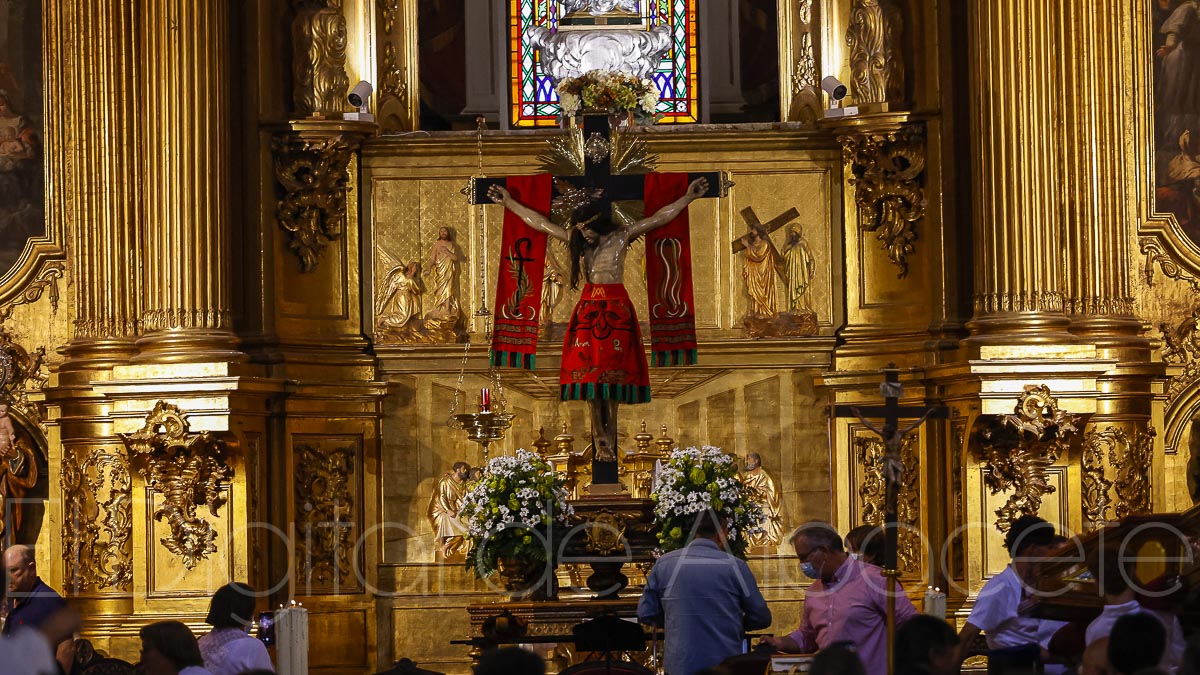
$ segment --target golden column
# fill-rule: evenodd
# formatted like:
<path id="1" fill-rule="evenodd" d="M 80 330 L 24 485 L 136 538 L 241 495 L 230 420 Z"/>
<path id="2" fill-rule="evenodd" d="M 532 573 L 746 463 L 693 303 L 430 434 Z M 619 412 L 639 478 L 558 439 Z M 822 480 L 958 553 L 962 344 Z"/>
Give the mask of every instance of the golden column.
<path id="1" fill-rule="evenodd" d="M 229 34 L 229 3 L 218 0 L 145 0 L 141 5 L 143 53 L 148 55 L 144 76 L 145 98 L 157 107 L 146 116 L 145 173 L 147 214 L 146 303 L 142 318 L 145 335 L 139 342 L 138 362 L 227 362 L 241 360 L 230 325 L 229 252 L 231 214 L 231 72 L 228 57 L 232 50 Z"/>
<path id="2" fill-rule="evenodd" d="M 1097 380 L 1099 392 L 1096 411 L 1084 431 L 1082 492 L 1083 524 L 1089 529 L 1101 526 L 1105 521 L 1151 510 L 1150 475 L 1156 433 L 1151 423 L 1154 380 L 1162 375 L 1162 368 L 1151 363 L 1150 341 L 1140 336 L 1141 321 L 1135 317 L 1130 279 L 1130 240 L 1137 217 L 1135 193 L 1129 189 L 1133 158 L 1126 153 L 1132 146 L 1133 98 L 1127 87 L 1132 71 L 1129 7 L 1118 0 L 1097 0 L 1084 8 L 1069 2 L 1064 4 L 1060 40 L 1066 73 L 1059 79 L 1064 125 L 1059 203 L 1064 206 L 1066 255 L 1066 311 L 1071 319 L 1071 333 L 1096 346 L 1098 357 L 1115 365 Z"/>
<path id="3" fill-rule="evenodd" d="M 1066 342 L 1068 321 L 1063 312 L 1064 279 L 1062 270 L 1063 230 L 1058 173 L 1062 142 L 1056 127 L 1056 111 L 1062 104 L 1054 87 L 1047 84 L 1059 70 L 1059 59 L 1066 58 L 1058 44 L 1061 0 L 1047 4 L 1038 0 L 974 0 L 970 13 L 971 68 L 970 72 L 972 181 L 974 190 L 975 280 L 974 318 L 969 324 L 975 342 L 1011 343 L 1019 333 L 1021 342 Z"/>
<path id="4" fill-rule="evenodd" d="M 73 600 L 85 615 L 98 617 L 88 630 L 103 630 L 108 617 L 132 610 L 132 530 L 130 526 L 130 479 L 123 445 L 113 432 L 110 403 L 93 390 L 92 383 L 111 379 L 112 368 L 127 362 L 134 353 L 141 306 L 136 256 L 140 248 L 137 165 L 140 149 L 136 95 L 140 82 L 132 6 L 121 0 L 100 0 L 84 3 L 56 0 L 45 3 L 46 96 L 52 103 L 47 116 L 48 214 L 61 220 L 67 234 L 74 320 L 72 337 L 65 350 L 66 358 L 47 385 L 48 422 L 50 498 L 48 522 L 57 524 L 39 539 L 38 556 L 45 576 Z"/>

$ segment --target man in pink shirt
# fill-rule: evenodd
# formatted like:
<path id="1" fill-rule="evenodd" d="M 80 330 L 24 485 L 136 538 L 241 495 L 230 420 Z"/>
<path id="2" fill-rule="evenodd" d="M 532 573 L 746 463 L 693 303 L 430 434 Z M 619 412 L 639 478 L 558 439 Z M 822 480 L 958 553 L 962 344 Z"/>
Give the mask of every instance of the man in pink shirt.
<path id="1" fill-rule="evenodd" d="M 836 642 L 848 641 L 854 643 L 867 673 L 886 673 L 886 639 L 887 581 L 879 567 L 853 559 L 843 550 L 842 539 L 829 523 L 811 522 L 798 529 L 791 540 L 805 574 L 815 580 L 806 593 L 800 627 L 788 636 L 764 638 L 765 642 L 782 651 L 795 652 L 814 652 Z M 897 627 L 917 614 L 912 602 L 898 585 L 893 586 Z"/>

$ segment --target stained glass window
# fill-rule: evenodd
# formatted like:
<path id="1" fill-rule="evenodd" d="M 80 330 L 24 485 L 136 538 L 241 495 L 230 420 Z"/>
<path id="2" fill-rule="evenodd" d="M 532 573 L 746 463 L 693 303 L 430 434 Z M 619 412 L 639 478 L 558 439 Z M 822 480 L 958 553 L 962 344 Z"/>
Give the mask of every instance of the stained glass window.
<path id="1" fill-rule="evenodd" d="M 659 123 L 682 123 L 698 121 L 697 5 L 699 0 L 641 0 L 641 10 L 644 26 L 668 25 L 671 29 L 672 47 L 664 56 L 653 79 L 659 90 L 660 99 L 657 110 L 662 116 Z M 555 126 L 560 109 L 557 95 L 536 57 L 536 50 L 525 42 L 522 34 L 530 25 L 557 29 L 559 6 L 554 0 L 510 0 L 511 108 L 511 123 L 518 127 Z"/>

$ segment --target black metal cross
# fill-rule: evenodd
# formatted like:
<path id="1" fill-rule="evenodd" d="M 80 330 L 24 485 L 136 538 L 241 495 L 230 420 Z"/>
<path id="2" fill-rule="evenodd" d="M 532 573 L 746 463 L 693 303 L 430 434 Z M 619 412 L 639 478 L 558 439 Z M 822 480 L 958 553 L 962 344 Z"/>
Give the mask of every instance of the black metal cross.
<path id="1" fill-rule="evenodd" d="M 928 406 L 903 406 L 898 403 L 903 394 L 903 386 L 899 380 L 899 369 L 890 363 L 883 371 L 884 381 L 879 388 L 885 400 L 884 404 L 863 406 L 839 405 L 834 406 L 834 417 L 861 419 L 882 438 L 886 448 L 890 449 L 894 443 L 897 451 L 905 435 L 926 419 L 943 419 L 948 417 L 948 408 L 939 404 Z M 894 503 L 888 503 L 885 515 L 885 540 L 883 568 L 887 570 L 897 570 L 898 517 Z M 900 419 L 918 419 L 917 423 L 906 429 L 900 429 Z M 882 430 L 868 423 L 867 418 L 885 420 Z"/>
<path id="2" fill-rule="evenodd" d="M 556 184 L 559 179 L 579 189 L 603 189 L 600 201 L 608 206 L 617 201 L 644 200 L 644 174 L 612 174 L 610 151 L 589 153 L 585 150 L 585 173 L 581 176 L 554 176 Z M 602 141 L 605 149 L 611 147 L 611 129 L 609 115 L 583 115 L 583 137 L 585 148 L 591 143 Z M 472 178 L 470 193 L 471 203 L 476 204 L 490 203 L 486 191 L 493 185 L 506 186 L 506 177 Z M 711 171 L 707 172 L 688 172 L 688 182 L 704 177 L 708 182 L 708 189 L 702 197 L 713 198 L 724 196 L 723 172 Z M 552 197 L 560 195 L 556 185 Z M 599 138 L 596 142 L 592 140 L 598 133 Z"/>

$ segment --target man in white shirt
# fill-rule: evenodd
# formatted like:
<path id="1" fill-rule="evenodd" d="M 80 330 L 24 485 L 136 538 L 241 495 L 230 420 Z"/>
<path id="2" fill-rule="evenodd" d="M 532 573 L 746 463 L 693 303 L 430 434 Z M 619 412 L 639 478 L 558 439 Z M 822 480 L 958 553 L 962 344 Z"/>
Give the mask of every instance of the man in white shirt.
<path id="1" fill-rule="evenodd" d="M 1089 646 L 1097 641 L 1110 637 L 1114 625 L 1121 616 L 1138 613 L 1150 614 L 1162 623 L 1166 636 L 1166 647 L 1159 666 L 1171 674 L 1180 667 L 1186 644 L 1179 618 L 1169 613 L 1144 608 L 1137 598 L 1136 589 L 1138 582 L 1130 564 L 1122 563 L 1119 551 L 1107 550 L 1087 561 L 1088 566 L 1104 597 L 1105 605 L 1100 615 L 1088 625 L 1085 636 L 1085 644 Z"/>
<path id="2" fill-rule="evenodd" d="M 1054 547 L 1056 537 L 1053 527 L 1046 521 L 1035 516 L 1023 516 L 1012 522 L 1004 542 L 1013 561 L 1005 570 L 989 579 L 976 599 L 974 607 L 960 635 L 960 661 L 966 658 L 970 646 L 981 631 L 985 633 L 989 650 L 1037 646 L 1044 661 L 1048 656 L 1046 649 L 1052 636 L 1066 623 L 1018 615 L 1018 607 L 1027 594 L 1028 584 L 1035 574 L 1037 560 L 1047 555 Z M 1047 667 L 1045 673 L 1063 672 L 1060 667 Z"/>

